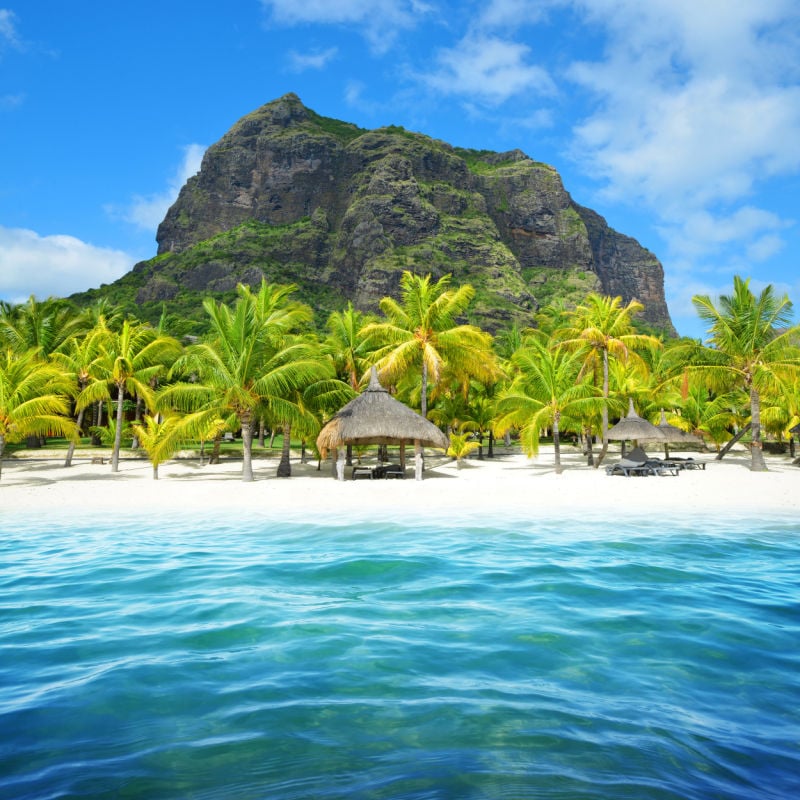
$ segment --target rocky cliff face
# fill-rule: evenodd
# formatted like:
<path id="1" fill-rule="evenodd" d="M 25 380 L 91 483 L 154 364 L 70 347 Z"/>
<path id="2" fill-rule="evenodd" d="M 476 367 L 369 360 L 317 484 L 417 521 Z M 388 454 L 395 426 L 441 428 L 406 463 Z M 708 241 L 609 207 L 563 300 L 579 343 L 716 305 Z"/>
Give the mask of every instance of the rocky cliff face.
<path id="1" fill-rule="evenodd" d="M 436 278 L 451 272 L 455 284 L 470 282 L 477 290 L 473 321 L 493 331 L 514 321 L 529 325 L 538 306 L 557 297 L 575 303 L 591 290 L 643 301 L 645 319 L 652 325 L 674 333 L 663 293 L 663 269 L 655 257 L 633 240 L 610 229 L 597 213 L 574 204 L 555 169 L 532 160 L 520 151 L 497 153 L 459 149 L 425 136 L 393 127 L 369 131 L 315 114 L 290 93 L 243 118 L 205 154 L 200 173 L 189 179 L 158 229 L 158 257 L 135 266 L 131 281 L 138 303 L 158 302 L 190 292 L 229 293 L 238 282 L 257 283 L 264 275 L 270 281 L 298 283 L 300 296 L 324 314 L 350 300 L 360 309 L 373 310 L 384 295 L 396 294 L 402 270 L 430 273 Z"/>

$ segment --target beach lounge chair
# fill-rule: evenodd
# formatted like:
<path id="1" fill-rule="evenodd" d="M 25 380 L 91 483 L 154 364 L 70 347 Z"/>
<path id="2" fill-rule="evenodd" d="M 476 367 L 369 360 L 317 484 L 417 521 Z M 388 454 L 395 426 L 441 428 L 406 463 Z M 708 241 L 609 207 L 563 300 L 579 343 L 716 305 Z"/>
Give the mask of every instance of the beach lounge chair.
<path id="1" fill-rule="evenodd" d="M 641 448 L 634 448 L 627 456 L 616 463 L 606 467 L 606 475 L 622 475 L 626 477 L 635 476 L 643 476 L 654 474 L 653 468 L 647 466 L 648 457 Z"/>
<path id="2" fill-rule="evenodd" d="M 677 477 L 682 466 L 672 460 L 668 460 L 655 457 L 649 457 L 645 463 L 645 466 L 651 469 L 653 474 L 661 476 L 671 475 Z"/>
<path id="3" fill-rule="evenodd" d="M 677 465 L 679 469 L 696 470 L 705 470 L 706 466 L 706 462 L 696 460 L 692 457 L 671 457 L 671 461 Z"/>

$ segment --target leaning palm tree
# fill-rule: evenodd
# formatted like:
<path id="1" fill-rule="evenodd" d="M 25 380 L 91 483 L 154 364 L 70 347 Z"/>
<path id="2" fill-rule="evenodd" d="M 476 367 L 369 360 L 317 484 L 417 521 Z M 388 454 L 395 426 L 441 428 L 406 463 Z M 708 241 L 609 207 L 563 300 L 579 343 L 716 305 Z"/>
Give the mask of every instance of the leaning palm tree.
<path id="1" fill-rule="evenodd" d="M 653 336 L 635 333 L 632 322 L 633 317 L 645 308 L 636 299 L 623 306 L 621 297 L 610 297 L 592 293 L 571 313 L 571 324 L 564 332 L 564 342 L 567 346 L 576 348 L 585 355 L 585 369 L 594 370 L 599 360 L 602 373 L 602 395 L 604 399 L 601 420 L 602 448 L 594 466 L 598 468 L 608 450 L 609 358 L 625 361 L 636 357 L 635 350 L 649 344 L 654 347 L 660 346 L 659 340 Z"/>
<path id="2" fill-rule="evenodd" d="M 438 382 L 446 364 L 452 372 L 479 378 L 487 378 L 494 373 L 494 361 L 491 348 L 491 336 L 475 326 L 456 322 L 464 314 L 475 294 L 472 286 L 464 285 L 457 289 L 449 289 L 450 275 L 445 275 L 432 285 L 430 275 L 419 276 L 405 270 L 400 281 L 402 302 L 386 297 L 381 300 L 380 307 L 387 321 L 369 324 L 363 329 L 370 343 L 375 345 L 375 363 L 381 373 L 394 383 L 412 370 L 418 370 L 421 377 L 420 405 L 422 417 L 427 415 L 428 384 Z"/>
<path id="3" fill-rule="evenodd" d="M 766 286 L 757 297 L 749 288 L 750 281 L 735 275 L 733 294 L 721 296 L 717 305 L 706 295 L 693 296 L 692 301 L 701 319 L 708 324 L 709 346 L 695 351 L 691 369 L 706 376 L 710 385 L 738 385 L 748 393 L 750 406 L 751 471 L 766 471 L 761 439 L 761 403 L 763 393 L 777 393 L 800 373 L 800 350 L 793 342 L 800 333 L 800 325 L 792 325 L 792 304 L 786 295 L 777 298 L 771 285 Z"/>
<path id="4" fill-rule="evenodd" d="M 69 417 L 69 393 L 71 389 L 69 377 L 57 367 L 40 359 L 38 348 L 15 354 L 9 347 L 0 352 L 0 470 L 6 443 L 13 443 L 31 435 L 46 435 L 55 433 L 73 438 L 77 433 L 75 424 Z"/>
<path id="5" fill-rule="evenodd" d="M 519 427 L 520 441 L 529 457 L 538 454 L 541 431 L 552 426 L 555 471 L 558 475 L 563 471 L 560 454 L 560 434 L 566 425 L 577 429 L 582 413 L 597 407 L 600 399 L 587 377 L 580 376 L 583 359 L 582 353 L 533 337 L 511 357 L 511 365 L 517 372 L 509 387 L 501 395 L 496 407 L 497 417 L 495 428 L 501 434 L 510 427 Z"/>

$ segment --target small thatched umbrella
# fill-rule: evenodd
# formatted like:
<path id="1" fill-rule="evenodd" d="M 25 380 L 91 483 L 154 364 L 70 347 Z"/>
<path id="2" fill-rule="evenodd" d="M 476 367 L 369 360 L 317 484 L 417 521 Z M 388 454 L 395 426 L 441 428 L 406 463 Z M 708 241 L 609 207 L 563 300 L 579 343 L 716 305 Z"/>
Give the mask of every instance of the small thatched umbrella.
<path id="1" fill-rule="evenodd" d="M 376 444 L 399 444 L 401 448 L 401 465 L 404 466 L 404 448 L 406 443 L 413 442 L 415 446 L 415 476 L 417 480 L 422 480 L 422 446 L 428 446 L 446 449 L 449 443 L 448 436 L 432 423 L 392 397 L 379 383 L 376 368 L 372 367 L 369 385 L 365 391 L 342 408 L 322 429 L 317 438 L 317 446 L 323 458 L 332 451 L 337 464 L 337 476 L 339 480 L 344 480 L 344 449 L 347 445 Z"/>
<path id="2" fill-rule="evenodd" d="M 631 398 L 628 414 L 609 430 L 607 436 L 609 440 L 618 440 L 625 441 L 630 440 L 635 442 L 644 441 L 655 441 L 664 442 L 668 440 L 665 433 L 647 420 L 637 415 Z"/>
<path id="3" fill-rule="evenodd" d="M 665 453 L 665 457 L 669 457 L 668 443 L 671 442 L 681 444 L 701 444 L 702 440 L 694 434 L 683 430 L 667 422 L 664 410 L 662 408 L 661 413 L 661 419 L 659 423 L 656 427 L 663 431 L 666 437 L 664 444 Z"/>

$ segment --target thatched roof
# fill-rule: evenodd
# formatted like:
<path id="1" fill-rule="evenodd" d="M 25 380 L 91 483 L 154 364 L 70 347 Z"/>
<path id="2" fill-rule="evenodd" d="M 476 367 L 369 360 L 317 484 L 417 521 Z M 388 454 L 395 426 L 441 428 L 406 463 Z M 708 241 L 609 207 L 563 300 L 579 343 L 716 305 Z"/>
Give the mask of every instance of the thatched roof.
<path id="1" fill-rule="evenodd" d="M 631 399 L 628 414 L 607 432 L 608 439 L 619 440 L 635 440 L 640 441 L 651 440 L 664 442 L 668 440 L 666 434 L 656 426 L 636 414 Z"/>
<path id="2" fill-rule="evenodd" d="M 661 419 L 659 423 L 656 427 L 664 432 L 667 441 L 688 444 L 698 444 L 703 443 L 701 439 L 695 435 L 670 424 L 666 420 L 665 413 L 662 408 L 661 415 Z"/>
<path id="3" fill-rule="evenodd" d="M 789 433 L 795 435 L 800 435 L 800 423 L 798 423 L 798 424 L 789 429 Z"/>
<path id="4" fill-rule="evenodd" d="M 399 444 L 419 441 L 421 445 L 445 449 L 449 446 L 448 436 L 432 423 L 392 397 L 379 383 L 376 370 L 373 366 L 369 385 L 365 391 L 342 408 L 323 428 L 317 438 L 317 447 L 324 458 L 332 450 L 346 445 L 379 444 Z"/>

